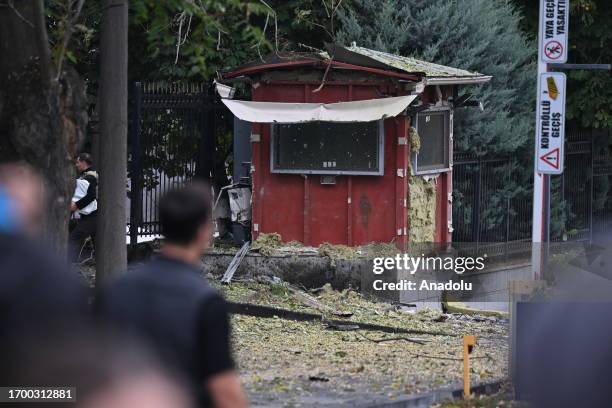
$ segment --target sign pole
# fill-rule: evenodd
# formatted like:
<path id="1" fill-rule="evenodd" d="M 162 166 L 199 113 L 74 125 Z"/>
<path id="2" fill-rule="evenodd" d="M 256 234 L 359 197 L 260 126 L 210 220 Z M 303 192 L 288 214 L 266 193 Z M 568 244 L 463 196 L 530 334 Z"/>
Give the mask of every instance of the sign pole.
<path id="1" fill-rule="evenodd" d="M 550 209 L 546 205 L 551 190 L 545 186 L 549 185 L 549 176 L 546 174 L 540 174 L 537 170 L 537 162 L 539 158 L 537 157 L 538 147 L 537 145 L 538 141 L 536 136 L 536 141 L 534 165 L 533 207 L 532 240 L 532 276 L 534 280 L 540 280 L 544 262 L 542 251 L 543 247 L 542 243 L 546 241 L 547 236 L 545 232 L 545 220 L 548 221 Z M 538 63 L 537 77 L 538 79 L 537 83 L 538 95 L 540 91 L 540 81 L 539 79 L 542 74 L 547 72 L 547 65 L 540 60 Z M 539 121 L 537 117 L 538 113 L 538 109 L 536 109 L 536 125 Z"/>
<path id="2" fill-rule="evenodd" d="M 539 22 L 536 120 L 535 154 L 534 161 L 533 219 L 532 230 L 532 273 L 534 281 L 541 279 L 547 261 L 550 233 L 550 216 L 551 174 L 559 174 L 563 173 L 564 151 L 565 95 L 565 74 L 549 73 L 549 64 L 563 64 L 567 62 L 568 42 L 569 0 L 540 0 Z"/>

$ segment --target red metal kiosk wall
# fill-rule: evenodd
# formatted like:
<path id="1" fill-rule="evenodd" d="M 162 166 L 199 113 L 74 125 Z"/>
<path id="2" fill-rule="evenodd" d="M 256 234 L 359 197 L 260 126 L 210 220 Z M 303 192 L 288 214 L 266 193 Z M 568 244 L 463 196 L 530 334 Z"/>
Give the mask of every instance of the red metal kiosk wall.
<path id="1" fill-rule="evenodd" d="M 384 176 L 360 175 L 336 175 L 336 185 L 321 185 L 319 175 L 280 174 L 270 172 L 270 160 L 271 126 L 267 124 L 252 124 L 252 178 L 253 182 L 252 213 L 253 236 L 254 240 L 260 233 L 278 232 L 284 241 L 296 240 L 308 245 L 316 246 L 324 242 L 354 246 L 374 242 L 392 242 L 401 248 L 406 245 L 408 238 L 408 207 L 409 148 L 406 142 L 408 121 L 405 115 L 384 119 Z M 255 83 L 252 88 L 252 101 L 304 103 L 309 102 L 329 103 L 375 99 L 382 95 L 396 96 L 402 93 L 398 87 L 387 81 L 373 82 L 328 82 L 317 92 L 313 92 L 321 82 L 268 81 Z M 450 242 L 449 230 L 451 179 L 450 172 L 436 175 L 436 242 Z"/>

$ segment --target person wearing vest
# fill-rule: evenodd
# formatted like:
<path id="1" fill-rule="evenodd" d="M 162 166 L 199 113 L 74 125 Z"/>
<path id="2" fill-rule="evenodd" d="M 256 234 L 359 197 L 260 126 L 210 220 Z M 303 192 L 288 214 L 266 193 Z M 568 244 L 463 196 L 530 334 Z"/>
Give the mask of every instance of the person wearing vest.
<path id="1" fill-rule="evenodd" d="M 78 262 L 80 253 L 87 238 L 91 237 L 94 240 L 97 226 L 97 197 L 98 175 L 93 166 L 93 161 L 91 155 L 87 153 L 81 153 L 76 160 L 76 166 L 79 173 L 74 194 L 70 206 L 73 218 L 76 222 L 71 230 L 69 240 L 69 245 L 70 257 L 72 262 Z"/>
<path id="2" fill-rule="evenodd" d="M 138 336 L 146 341 L 166 364 L 168 369 L 184 378 L 201 407 L 242 408 L 248 405 L 231 355 L 230 336 L 229 307 L 221 295 L 209 285 L 201 273 L 201 257 L 212 241 L 212 198 L 210 186 L 195 183 L 186 187 L 170 191 L 159 201 L 159 219 L 164 240 L 158 257 L 147 263 L 121 274 L 100 292 L 96 300 L 96 311 L 101 321 L 127 334 Z"/>

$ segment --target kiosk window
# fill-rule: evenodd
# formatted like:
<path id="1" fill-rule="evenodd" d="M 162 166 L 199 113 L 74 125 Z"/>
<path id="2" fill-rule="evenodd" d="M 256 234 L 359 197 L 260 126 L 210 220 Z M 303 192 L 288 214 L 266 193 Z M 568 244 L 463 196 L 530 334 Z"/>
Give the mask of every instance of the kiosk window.
<path id="1" fill-rule="evenodd" d="M 416 124 L 417 132 L 420 138 L 420 150 L 412 154 L 412 163 L 415 174 L 424 174 L 442 172 L 450 169 L 450 156 L 451 152 L 450 131 L 450 109 L 427 111 L 422 112 L 417 115 Z"/>
<path id="2" fill-rule="evenodd" d="M 343 123 L 331 122 L 311 122 L 295 124 L 273 124 L 272 155 L 272 172 L 283 173 L 328 174 L 360 174 L 383 175 L 383 125 L 381 120 L 372 122 Z"/>

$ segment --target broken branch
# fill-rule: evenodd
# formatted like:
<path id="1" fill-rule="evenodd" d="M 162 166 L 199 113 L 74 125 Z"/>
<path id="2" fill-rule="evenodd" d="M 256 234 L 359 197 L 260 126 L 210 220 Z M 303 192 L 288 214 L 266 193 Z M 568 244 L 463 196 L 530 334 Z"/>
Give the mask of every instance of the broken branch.
<path id="1" fill-rule="evenodd" d="M 360 336 L 369 341 L 377 343 L 381 343 L 391 341 L 405 341 L 423 345 L 428 341 L 426 340 L 417 338 L 405 337 L 396 337 L 377 339 L 372 339 L 361 333 L 356 333 Z"/>
<path id="2" fill-rule="evenodd" d="M 353 315 L 353 313 L 340 311 L 333 309 L 333 308 L 322 303 L 313 297 L 304 292 L 289 285 L 287 285 L 287 289 L 299 299 L 304 305 L 315 308 L 323 312 L 342 317 L 349 317 Z"/>
<path id="3" fill-rule="evenodd" d="M 328 65 L 324 73 L 321 84 L 316 89 L 312 91 L 312 93 L 316 93 L 320 91 L 324 86 L 326 82 L 329 71 L 332 65 L 333 60 L 333 56 L 331 56 L 331 58 L 329 60 Z"/>

